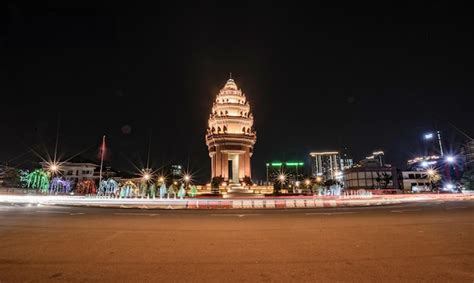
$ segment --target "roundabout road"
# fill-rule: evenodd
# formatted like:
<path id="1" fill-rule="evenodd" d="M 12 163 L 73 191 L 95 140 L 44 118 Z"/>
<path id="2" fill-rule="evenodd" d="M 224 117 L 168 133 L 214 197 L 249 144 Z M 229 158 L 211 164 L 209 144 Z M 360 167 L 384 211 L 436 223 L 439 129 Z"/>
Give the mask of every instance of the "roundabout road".
<path id="1" fill-rule="evenodd" d="M 0 282 L 51 281 L 121 281 L 137 282 L 152 281 L 208 282 L 237 281 L 386 281 L 473 282 L 474 275 L 474 201 L 433 201 L 428 202 L 376 207 L 315 209 L 267 210 L 153 210 L 43 206 L 38 207 L 0 206 Z"/>

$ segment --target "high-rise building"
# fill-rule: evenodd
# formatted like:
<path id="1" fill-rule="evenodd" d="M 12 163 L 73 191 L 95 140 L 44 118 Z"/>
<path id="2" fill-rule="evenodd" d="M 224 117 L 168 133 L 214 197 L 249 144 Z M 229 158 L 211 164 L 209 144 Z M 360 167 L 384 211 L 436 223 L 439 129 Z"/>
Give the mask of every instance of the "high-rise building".
<path id="1" fill-rule="evenodd" d="M 245 96 L 237 86 L 231 77 L 219 92 L 213 104 L 211 113 L 209 116 L 206 138 L 206 142 L 211 160 L 211 169 L 212 177 L 222 177 L 225 182 L 238 184 L 246 178 L 251 178 L 251 166 L 250 159 L 253 153 L 253 147 L 256 141 L 256 133 L 253 128 L 254 119 L 250 109 L 250 105 Z"/>
<path id="2" fill-rule="evenodd" d="M 321 152 L 311 152 L 310 155 L 312 157 L 311 166 L 312 176 L 316 177 L 320 176 L 326 180 L 332 179 L 336 179 L 340 177 L 341 171 L 341 163 L 340 156 L 338 151 L 325 151 Z"/>

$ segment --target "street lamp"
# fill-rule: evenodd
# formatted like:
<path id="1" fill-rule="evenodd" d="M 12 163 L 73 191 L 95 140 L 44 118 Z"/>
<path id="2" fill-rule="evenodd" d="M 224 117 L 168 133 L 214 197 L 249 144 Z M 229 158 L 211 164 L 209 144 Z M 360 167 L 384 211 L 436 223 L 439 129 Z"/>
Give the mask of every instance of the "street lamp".
<path id="1" fill-rule="evenodd" d="M 456 158 L 454 156 L 450 155 L 445 158 L 446 162 L 450 163 L 454 163 L 456 160 Z"/>
<path id="2" fill-rule="evenodd" d="M 60 165 L 55 162 L 51 162 L 49 165 L 47 170 L 51 173 L 51 178 L 53 178 L 56 174 L 57 172 L 58 174 L 60 167 L 58 166 Z"/>
<path id="3" fill-rule="evenodd" d="M 280 184 L 280 190 L 284 189 L 283 188 L 283 187 L 286 177 L 284 174 L 280 174 L 278 178 L 279 178 Z"/>
<path id="4" fill-rule="evenodd" d="M 187 188 L 189 183 L 191 179 L 191 176 L 189 174 L 185 174 L 183 177 L 184 183 L 185 183 L 185 187 Z"/>
<path id="5" fill-rule="evenodd" d="M 184 178 L 184 179 L 186 183 L 190 181 L 190 176 L 189 175 L 185 175 Z"/>
<path id="6" fill-rule="evenodd" d="M 53 172 L 51 173 L 55 173 L 59 170 L 59 166 L 55 164 L 53 164 L 49 167 L 49 171 Z"/>
<path id="7" fill-rule="evenodd" d="M 279 177 L 280 182 L 284 182 L 286 178 L 287 177 L 283 174 L 280 174 Z"/>
<path id="8" fill-rule="evenodd" d="M 268 177 L 269 179 L 268 169 L 269 171 L 269 165 L 271 164 L 267 163 L 266 164 L 266 185 L 268 186 L 269 181 Z"/>

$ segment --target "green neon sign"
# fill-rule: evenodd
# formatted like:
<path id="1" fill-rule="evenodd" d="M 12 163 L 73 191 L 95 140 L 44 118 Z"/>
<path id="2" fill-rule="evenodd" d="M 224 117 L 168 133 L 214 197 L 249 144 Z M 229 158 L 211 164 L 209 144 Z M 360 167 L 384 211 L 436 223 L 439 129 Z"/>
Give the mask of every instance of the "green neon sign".
<path id="1" fill-rule="evenodd" d="M 277 166 L 281 166 L 284 164 L 280 162 L 274 162 L 276 163 L 271 163 L 271 166 L 275 166 L 273 167 Z"/>
<path id="2" fill-rule="evenodd" d="M 305 164 L 302 162 L 288 162 L 284 164 L 287 166 L 302 166 Z"/>

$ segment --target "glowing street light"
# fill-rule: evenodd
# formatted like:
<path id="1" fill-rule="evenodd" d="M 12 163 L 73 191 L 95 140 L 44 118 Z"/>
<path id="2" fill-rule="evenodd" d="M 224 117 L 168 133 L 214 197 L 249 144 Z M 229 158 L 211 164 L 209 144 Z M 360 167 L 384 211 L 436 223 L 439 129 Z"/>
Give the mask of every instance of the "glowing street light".
<path id="1" fill-rule="evenodd" d="M 53 163 L 53 164 L 50 165 L 49 170 L 50 171 L 54 173 L 58 171 L 59 170 L 59 166 L 58 165 Z"/>
<path id="2" fill-rule="evenodd" d="M 305 180 L 305 185 L 308 186 L 310 185 L 311 181 L 308 179 Z"/>
<path id="3" fill-rule="evenodd" d="M 280 174 L 279 177 L 280 182 L 284 182 L 286 178 L 287 177 L 283 174 Z"/>
<path id="4" fill-rule="evenodd" d="M 143 179 L 147 181 L 151 179 L 151 175 L 149 173 L 145 173 L 144 175 L 143 173 Z"/>
<path id="5" fill-rule="evenodd" d="M 437 172 L 433 169 L 428 169 L 427 172 L 427 174 L 431 177 L 435 175 L 436 173 Z"/>
<path id="6" fill-rule="evenodd" d="M 158 180 L 161 184 L 162 183 L 164 182 L 164 177 L 162 176 L 160 176 Z"/>
<path id="7" fill-rule="evenodd" d="M 190 176 L 186 174 L 184 177 L 184 180 L 187 184 L 190 180 L 192 178 Z"/>
<path id="8" fill-rule="evenodd" d="M 455 158 L 454 156 L 450 155 L 445 158 L 446 162 L 450 163 L 454 163 L 456 159 Z"/>

